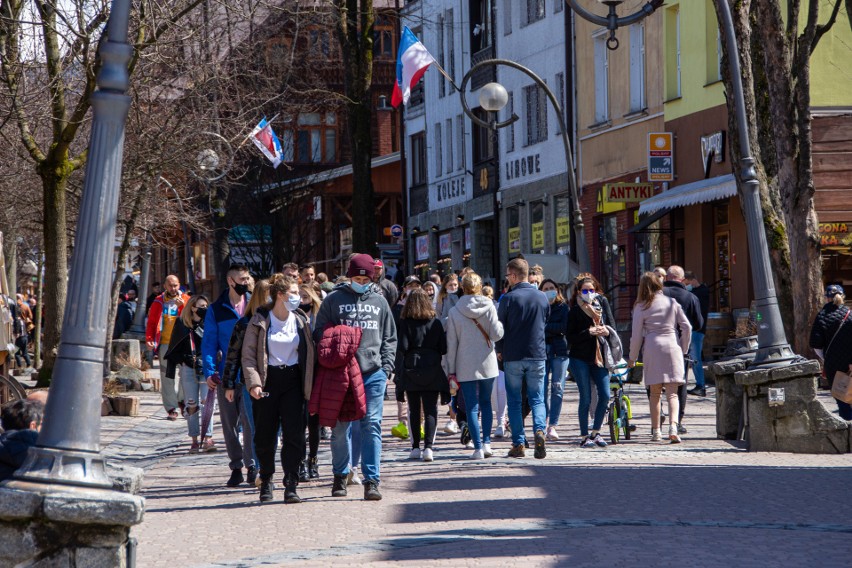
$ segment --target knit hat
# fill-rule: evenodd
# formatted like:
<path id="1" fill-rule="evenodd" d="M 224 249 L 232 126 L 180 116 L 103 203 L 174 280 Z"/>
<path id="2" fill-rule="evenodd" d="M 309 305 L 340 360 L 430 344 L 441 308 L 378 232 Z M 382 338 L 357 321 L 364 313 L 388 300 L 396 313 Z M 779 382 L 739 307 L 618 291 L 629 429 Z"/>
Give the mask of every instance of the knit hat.
<path id="1" fill-rule="evenodd" d="M 372 278 L 375 271 L 375 261 L 369 254 L 356 254 L 351 258 L 347 272 L 347 277 L 351 278 L 355 276 L 366 276 Z"/>
<path id="2" fill-rule="evenodd" d="M 835 284 L 831 284 L 826 289 L 826 297 L 832 297 L 838 294 L 845 295 L 844 290 L 842 286 Z"/>
<path id="3" fill-rule="evenodd" d="M 326 281 L 328 282 L 323 282 L 320 286 L 321 290 L 327 293 L 328 293 L 332 292 L 334 288 L 334 284 L 332 282 Z"/>

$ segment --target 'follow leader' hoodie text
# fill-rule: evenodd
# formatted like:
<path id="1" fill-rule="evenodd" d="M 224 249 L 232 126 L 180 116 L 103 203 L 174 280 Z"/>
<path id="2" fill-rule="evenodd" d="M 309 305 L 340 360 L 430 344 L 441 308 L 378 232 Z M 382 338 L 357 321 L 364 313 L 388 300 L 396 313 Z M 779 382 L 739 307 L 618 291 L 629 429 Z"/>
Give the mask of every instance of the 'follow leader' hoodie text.
<path id="1" fill-rule="evenodd" d="M 397 341 L 396 330 L 390 307 L 384 297 L 371 287 L 363 294 L 359 295 L 347 284 L 340 284 L 323 300 L 316 319 L 314 336 L 317 341 L 321 338 L 324 329 L 329 325 L 346 325 L 352 327 L 359 327 L 362 331 L 362 337 L 356 357 L 363 375 L 369 375 L 382 367 L 388 375 L 393 372 Z"/>

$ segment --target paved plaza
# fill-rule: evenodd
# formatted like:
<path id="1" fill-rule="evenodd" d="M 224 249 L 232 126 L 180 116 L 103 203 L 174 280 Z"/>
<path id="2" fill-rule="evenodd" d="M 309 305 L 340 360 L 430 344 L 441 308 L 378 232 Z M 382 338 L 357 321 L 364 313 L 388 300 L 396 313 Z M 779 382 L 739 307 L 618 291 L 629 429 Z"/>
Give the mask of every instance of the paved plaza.
<path id="1" fill-rule="evenodd" d="M 647 403 L 642 385 L 629 385 L 637 428 L 631 441 L 604 449 L 580 449 L 577 444 L 577 388 L 569 381 L 559 431 L 563 439 L 549 444 L 545 460 L 503 458 L 510 447 L 509 440 L 494 440 L 495 458 L 472 462 L 456 436 L 438 436 L 433 464 L 407 460 L 409 443 L 390 437 L 390 427 L 396 423 L 396 403 L 385 403 L 381 502 L 364 502 L 361 487 L 350 487 L 348 498 L 332 498 L 329 442 L 320 446 L 320 479 L 298 487 L 303 504 L 285 505 L 278 471 L 274 503 L 260 505 L 256 490 L 245 485 L 233 490 L 224 486 L 229 474 L 224 447 L 215 453 L 189 455 L 184 421 L 168 422 L 156 393 L 144 393 L 139 418 L 104 417 L 102 442 L 109 457 L 146 468 L 143 492 L 146 502 L 145 521 L 131 532 L 139 541 L 137 560 L 140 567 L 358 566 L 628 566 L 848 566 L 852 547 L 852 493 L 847 489 L 852 478 L 852 456 L 749 453 L 742 444 L 716 440 L 713 389 L 705 399 L 689 397 L 684 444 L 651 443 Z"/>

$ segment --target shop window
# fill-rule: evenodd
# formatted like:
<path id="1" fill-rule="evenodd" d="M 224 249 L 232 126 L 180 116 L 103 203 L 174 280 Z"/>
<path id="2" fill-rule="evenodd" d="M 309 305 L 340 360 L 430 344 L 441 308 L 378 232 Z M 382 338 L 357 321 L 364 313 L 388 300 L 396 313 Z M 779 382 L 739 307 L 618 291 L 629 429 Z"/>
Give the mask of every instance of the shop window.
<path id="1" fill-rule="evenodd" d="M 508 248 L 507 250 L 510 256 L 521 252 L 520 233 L 520 214 L 518 207 L 511 207 L 506 209 L 506 213 Z"/>
<path id="2" fill-rule="evenodd" d="M 534 253 L 542 253 L 545 245 L 544 232 L 544 216 L 545 204 L 540 201 L 530 204 L 530 221 L 531 251 Z"/>
<path id="3" fill-rule="evenodd" d="M 570 254 L 571 238 L 570 228 L 571 206 L 571 196 L 563 195 L 554 198 L 554 212 L 555 224 L 554 222 L 555 232 L 554 238 L 557 254 Z"/>
<path id="4" fill-rule="evenodd" d="M 599 279 L 605 291 L 612 289 L 616 284 L 620 283 L 619 276 L 618 262 L 619 250 L 618 241 L 617 220 L 615 215 L 610 215 L 603 218 L 599 221 L 598 230 L 599 255 L 601 264 L 600 276 Z"/>

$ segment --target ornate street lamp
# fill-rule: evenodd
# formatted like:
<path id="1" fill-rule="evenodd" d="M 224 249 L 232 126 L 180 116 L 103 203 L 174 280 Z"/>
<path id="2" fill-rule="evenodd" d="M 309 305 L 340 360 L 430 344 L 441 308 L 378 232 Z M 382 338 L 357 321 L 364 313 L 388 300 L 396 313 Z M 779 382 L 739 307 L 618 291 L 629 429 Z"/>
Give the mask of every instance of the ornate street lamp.
<path id="1" fill-rule="evenodd" d="M 627 16 L 621 17 L 617 16 L 617 9 L 624 0 L 596 0 L 600 3 L 608 6 L 609 11 L 607 16 L 600 16 L 588 11 L 580 5 L 578 0 L 567 0 L 569 5 L 574 12 L 583 18 L 595 24 L 599 25 L 608 29 L 610 33 L 607 42 L 607 47 L 611 50 L 617 49 L 619 45 L 618 39 L 616 37 L 616 30 L 620 27 L 627 26 L 637 22 L 652 14 L 658 8 L 664 4 L 664 0 L 652 0 L 648 2 L 636 12 Z"/>

